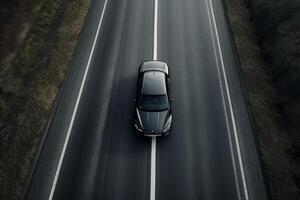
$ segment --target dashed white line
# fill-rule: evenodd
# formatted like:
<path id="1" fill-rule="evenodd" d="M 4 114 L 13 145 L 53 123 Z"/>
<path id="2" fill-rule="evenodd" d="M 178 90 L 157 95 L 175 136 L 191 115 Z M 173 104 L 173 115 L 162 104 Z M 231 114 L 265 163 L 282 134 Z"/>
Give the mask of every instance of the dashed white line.
<path id="1" fill-rule="evenodd" d="M 61 154 L 52 185 L 48 200 L 52 200 L 53 198 L 57 183 L 60 173 L 65 154 L 69 140 L 73 127 L 75 118 L 81 98 L 81 97 L 84 87 L 91 62 L 94 52 L 95 48 L 98 38 L 102 23 L 105 11 L 106 10 L 107 0 L 105 0 L 100 19 L 98 25 L 96 34 L 93 43 L 89 57 L 84 74 L 81 84 L 80 89 L 78 94 L 73 112 L 66 136 Z"/>
<path id="2" fill-rule="evenodd" d="M 235 118 L 234 114 L 233 109 L 230 92 L 229 89 L 227 76 L 224 64 L 223 58 L 218 31 L 215 18 L 213 6 L 211 0 L 206 0 L 206 2 L 208 10 L 208 16 L 210 12 L 212 16 L 213 25 L 217 40 L 217 46 L 220 58 L 221 65 L 222 69 L 222 74 L 224 78 L 225 86 L 225 90 L 228 101 L 229 108 L 232 124 L 234 136 L 234 141 L 236 148 L 241 176 L 243 188 L 244 192 L 245 200 L 249 200 L 249 196 L 248 191 L 245 174 L 243 162 L 241 154 L 239 139 L 237 131 Z M 227 112 L 226 105 L 225 108 L 225 117 L 227 118 L 226 110 Z M 225 101 L 223 97 L 223 101 L 224 105 L 225 105 Z M 233 158 L 234 159 L 235 159 L 234 154 L 232 154 Z M 234 167 L 236 171 L 236 167 L 234 163 Z M 239 194 L 239 190 L 237 187 L 238 192 Z M 223 88 L 220 89 L 223 91 Z M 227 122 L 228 124 L 228 121 L 226 118 Z M 224 93 L 221 94 L 224 95 Z M 228 134 L 230 134 L 229 131 Z M 228 137 L 231 138 L 231 137 L 232 136 Z M 210 20 L 210 15 L 209 18 Z M 210 23 L 211 25 L 211 20 Z"/>

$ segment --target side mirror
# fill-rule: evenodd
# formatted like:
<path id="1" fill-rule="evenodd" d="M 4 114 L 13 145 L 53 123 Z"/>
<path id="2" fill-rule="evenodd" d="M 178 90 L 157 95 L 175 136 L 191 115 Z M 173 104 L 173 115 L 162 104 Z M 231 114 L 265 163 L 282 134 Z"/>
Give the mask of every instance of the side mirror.
<path id="1" fill-rule="evenodd" d="M 174 102 L 174 99 L 172 98 L 169 99 L 170 102 Z"/>

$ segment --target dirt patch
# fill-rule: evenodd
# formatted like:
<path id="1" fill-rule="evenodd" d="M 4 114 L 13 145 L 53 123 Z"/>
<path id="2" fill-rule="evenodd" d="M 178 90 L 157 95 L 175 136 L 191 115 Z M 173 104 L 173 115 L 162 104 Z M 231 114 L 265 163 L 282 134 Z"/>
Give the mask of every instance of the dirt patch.
<path id="1" fill-rule="evenodd" d="M 250 1 L 236 0 L 226 0 L 227 10 L 232 31 L 233 31 L 235 43 L 237 48 L 241 64 L 242 71 L 244 75 L 246 86 L 251 104 L 251 109 L 253 113 L 255 120 L 263 164 L 263 169 L 266 180 L 267 186 L 270 192 L 271 199 L 276 200 L 294 200 L 299 199 L 299 190 L 296 185 L 292 172 L 293 166 L 290 161 L 287 153 L 292 149 L 291 143 L 289 141 L 286 137 L 286 132 L 280 113 L 278 106 L 280 100 L 272 84 L 271 77 L 267 72 L 268 66 L 264 60 L 260 49 L 257 44 L 257 38 L 254 25 L 251 23 L 248 11 L 245 6 Z"/>
<path id="2" fill-rule="evenodd" d="M 3 23 L 1 27 L 0 48 L 0 150 L 0 199 L 7 200 L 13 200 L 17 199 L 22 191 L 24 181 L 31 163 L 34 158 L 48 118 L 52 109 L 53 103 L 70 61 L 91 0 L 16 0 L 13 5 L 9 4 L 6 10 L 14 9 L 17 12 L 12 16 L 5 15 L 3 10 L 1 18 Z"/>

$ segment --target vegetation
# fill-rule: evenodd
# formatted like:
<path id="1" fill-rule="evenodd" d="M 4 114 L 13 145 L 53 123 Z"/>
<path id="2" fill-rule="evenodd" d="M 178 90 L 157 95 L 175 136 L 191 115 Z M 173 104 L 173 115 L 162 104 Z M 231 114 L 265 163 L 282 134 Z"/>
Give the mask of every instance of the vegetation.
<path id="1" fill-rule="evenodd" d="M 296 0 L 226 0 L 227 4 L 229 19 L 240 58 L 252 109 L 257 127 L 258 136 L 266 180 L 270 193 L 271 199 L 276 200 L 295 200 L 300 198 L 300 164 L 299 160 L 300 150 L 300 75 L 300 45 L 299 41 L 300 25 L 300 14 L 299 10 L 300 6 L 300 2 Z"/>
<path id="2" fill-rule="evenodd" d="M 0 133 L 0 199 L 10 200 L 17 199 L 21 193 L 25 178 L 35 154 L 51 111 L 56 94 L 63 79 L 69 63 L 81 29 L 90 1 L 91 0 L 15 0 L 13 1 L 2 1 L 0 20 L 2 24 L 0 28 L 1 33 L 0 38 Z"/>
<path id="3" fill-rule="evenodd" d="M 300 120 L 300 22 L 300 1 L 296 0 L 250 0 L 248 6 L 254 23 L 256 28 L 256 32 L 258 36 L 258 42 L 263 51 L 264 57 L 268 63 L 268 70 L 270 73 L 280 99 L 278 103 L 287 132 L 287 137 L 293 147 L 288 151 L 293 168 L 292 171 L 295 177 L 296 184 L 300 187 Z"/>
<path id="4" fill-rule="evenodd" d="M 289 154 L 291 158 L 293 166 L 293 171 L 297 185 L 300 189 L 300 115 L 300 22 L 300 0 L 251 0 L 248 5 L 253 21 L 255 25 L 259 44 L 263 51 L 265 59 L 268 63 L 268 70 L 270 73 L 280 99 L 278 104 L 281 111 L 287 132 L 287 136 L 292 145 L 292 149 L 290 149 Z"/>

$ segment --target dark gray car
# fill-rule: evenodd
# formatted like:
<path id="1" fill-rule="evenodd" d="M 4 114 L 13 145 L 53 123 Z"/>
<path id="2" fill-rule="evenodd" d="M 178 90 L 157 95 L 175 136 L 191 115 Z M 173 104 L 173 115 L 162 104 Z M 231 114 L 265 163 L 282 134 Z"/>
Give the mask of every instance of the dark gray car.
<path id="1" fill-rule="evenodd" d="M 172 115 L 169 96 L 169 70 L 167 64 L 163 62 L 157 61 L 148 61 L 142 63 L 139 69 L 138 84 L 138 89 L 137 96 L 135 100 L 136 104 L 135 108 L 136 108 L 135 114 L 134 125 L 138 133 L 139 133 L 145 136 L 162 136 L 167 135 L 170 131 L 171 126 L 172 122 Z"/>

